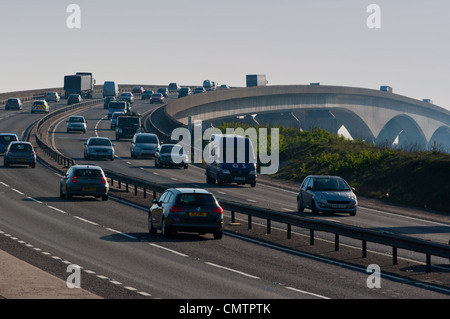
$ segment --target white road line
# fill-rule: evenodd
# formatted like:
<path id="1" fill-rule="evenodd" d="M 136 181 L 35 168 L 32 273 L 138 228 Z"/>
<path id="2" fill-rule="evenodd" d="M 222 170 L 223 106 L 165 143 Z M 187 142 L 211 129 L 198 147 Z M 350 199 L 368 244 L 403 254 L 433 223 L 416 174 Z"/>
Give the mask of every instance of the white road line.
<path id="1" fill-rule="evenodd" d="M 165 250 L 178 255 L 180 256 L 187 257 L 189 256 L 187 255 L 174 250 L 152 243 L 150 243 L 148 244 L 157 248 Z"/>
<path id="2" fill-rule="evenodd" d="M 12 188 L 10 189 L 17 193 L 21 195 L 25 195 L 25 194 L 18 190 L 14 188 Z"/>
<path id="3" fill-rule="evenodd" d="M 38 203 L 40 204 L 44 203 L 36 199 L 31 197 L 27 197 L 28 199 Z"/>
<path id="4" fill-rule="evenodd" d="M 313 293 L 298 289 L 291 287 L 284 287 L 287 289 L 305 294 L 317 297 L 323 299 L 332 299 L 321 295 L 320 295 Z"/>
<path id="5" fill-rule="evenodd" d="M 6 187 L 11 187 L 9 185 L 3 182 L 0 182 L 0 184 L 4 185 Z"/>
<path id="6" fill-rule="evenodd" d="M 246 273 L 233 269 L 219 265 L 209 262 L 205 262 L 205 264 L 207 264 L 211 266 L 227 270 L 244 276 L 255 279 L 260 279 L 259 277 L 251 275 L 247 273 Z"/>
<path id="7" fill-rule="evenodd" d="M 74 216 L 74 218 L 76 218 L 84 222 L 97 226 L 98 226 L 100 225 L 96 223 L 80 217 L 78 216 Z"/>
<path id="8" fill-rule="evenodd" d="M 62 210 L 52 206 L 48 205 L 47 207 L 61 213 L 66 214 L 68 214 L 66 212 Z"/>
<path id="9" fill-rule="evenodd" d="M 248 202 L 256 203 L 257 201 L 251 199 L 247 199 Z"/>
<path id="10" fill-rule="evenodd" d="M 122 232 L 115 230 L 111 228 L 105 228 L 110 231 L 124 236 L 129 238 L 137 240 L 137 237 L 132 236 Z"/>

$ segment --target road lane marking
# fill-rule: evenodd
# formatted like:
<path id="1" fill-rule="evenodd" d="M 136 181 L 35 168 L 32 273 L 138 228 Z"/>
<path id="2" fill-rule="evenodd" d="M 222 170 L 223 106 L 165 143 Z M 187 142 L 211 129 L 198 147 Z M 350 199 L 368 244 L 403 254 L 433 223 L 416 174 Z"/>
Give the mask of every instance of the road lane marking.
<path id="1" fill-rule="evenodd" d="M 180 256 L 187 257 L 189 256 L 187 255 L 174 250 L 152 243 L 150 243 L 148 244 L 157 248 L 165 250 L 171 252 Z"/>
<path id="2" fill-rule="evenodd" d="M 47 207 L 61 213 L 66 214 L 68 213 L 64 211 L 53 206 L 48 205 Z"/>
<path id="3" fill-rule="evenodd" d="M 115 230 L 111 228 L 105 228 L 108 230 L 112 232 L 116 233 L 120 235 L 122 235 L 129 238 L 137 240 L 137 237 L 132 236 L 122 232 Z"/>
<path id="4" fill-rule="evenodd" d="M 317 297 L 323 299 L 330 299 L 332 298 L 326 297 L 322 295 L 317 294 L 302 290 L 291 287 L 285 287 L 285 288 L 296 292 L 300 292 L 300 293 L 309 295 Z"/>
<path id="5" fill-rule="evenodd" d="M 99 224 L 88 220 L 78 216 L 72 216 L 75 218 L 87 223 L 97 226 L 99 226 Z"/>
<path id="6" fill-rule="evenodd" d="M 210 262 L 206 262 L 204 263 L 214 267 L 222 269 L 239 274 L 250 278 L 256 279 L 260 279 L 259 277 L 251 275 L 247 273 L 242 272 L 234 269 L 219 265 Z"/>

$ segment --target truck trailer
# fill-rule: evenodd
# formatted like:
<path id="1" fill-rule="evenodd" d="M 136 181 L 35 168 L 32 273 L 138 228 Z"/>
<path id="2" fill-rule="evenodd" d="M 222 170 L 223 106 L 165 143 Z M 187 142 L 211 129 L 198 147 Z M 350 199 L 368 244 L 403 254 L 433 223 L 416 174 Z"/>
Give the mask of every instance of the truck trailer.
<path id="1" fill-rule="evenodd" d="M 266 86 L 267 84 L 266 75 L 262 74 L 254 74 L 252 75 L 246 75 L 246 86 L 249 87 L 262 86 Z"/>
<path id="2" fill-rule="evenodd" d="M 92 98 L 93 94 L 95 81 L 93 78 L 92 73 L 82 72 L 78 72 L 74 75 L 66 75 L 64 78 L 64 83 L 65 99 L 71 94 L 79 94 L 83 98 Z"/>

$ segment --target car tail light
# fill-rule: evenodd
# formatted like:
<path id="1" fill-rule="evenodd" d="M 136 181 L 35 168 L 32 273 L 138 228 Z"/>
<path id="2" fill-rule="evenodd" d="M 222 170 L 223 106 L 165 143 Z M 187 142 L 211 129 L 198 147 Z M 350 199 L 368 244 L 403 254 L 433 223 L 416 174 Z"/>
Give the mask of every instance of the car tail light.
<path id="1" fill-rule="evenodd" d="M 101 184 L 106 184 L 106 179 L 107 178 L 103 177 L 101 179 Z"/>
<path id="2" fill-rule="evenodd" d="M 74 176 L 72 178 L 72 183 L 77 183 L 77 178 L 78 177 Z"/>
<path id="3" fill-rule="evenodd" d="M 222 207 L 218 206 L 218 207 L 213 208 L 212 213 L 216 213 L 223 214 L 223 210 Z"/>
<path id="4" fill-rule="evenodd" d="M 179 212 L 183 212 L 185 211 L 183 207 L 177 206 L 171 206 L 169 209 L 170 212 L 174 213 Z"/>

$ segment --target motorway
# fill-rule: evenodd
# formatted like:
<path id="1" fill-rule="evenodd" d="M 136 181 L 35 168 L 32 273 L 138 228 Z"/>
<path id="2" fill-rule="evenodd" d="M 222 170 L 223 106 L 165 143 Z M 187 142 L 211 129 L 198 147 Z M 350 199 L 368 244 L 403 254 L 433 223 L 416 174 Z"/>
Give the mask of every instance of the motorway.
<path id="1" fill-rule="evenodd" d="M 217 298 L 221 299 L 268 298 L 292 299 L 297 298 L 447 298 L 450 294 L 450 283 L 447 279 L 439 281 L 441 289 L 432 289 L 406 281 L 385 278 L 381 289 L 369 289 L 366 284 L 367 273 L 338 263 L 328 262 L 266 245 L 226 232 L 222 240 L 214 240 L 211 235 L 180 234 L 166 240 L 160 234 L 149 235 L 147 229 L 147 212 L 140 207 L 127 205 L 114 200 L 104 201 L 87 198 L 75 198 L 69 201 L 59 198 L 59 175 L 39 164 L 35 169 L 18 167 L 6 169 L 0 165 L 0 201 L 2 205 L 0 217 L 0 230 L 36 247 L 36 255 L 42 250 L 68 263 L 74 263 L 83 267 L 82 287 L 106 298 Z M 254 189 L 247 186 L 212 186 L 205 183 L 204 170 L 191 164 L 188 170 L 155 168 L 151 159 L 130 159 L 128 140 L 115 141 L 117 158 L 113 161 L 89 161 L 106 168 L 155 182 L 173 186 L 190 186 L 208 188 L 220 199 L 232 200 L 295 213 L 295 190 L 259 183 Z M 447 244 L 450 232 L 450 222 L 441 218 L 432 219 L 428 216 L 409 216 L 371 208 L 361 208 L 356 216 L 340 215 L 322 215 L 316 217 L 368 228 L 401 233 Z M 86 163 L 83 158 L 83 144 L 89 136 L 105 136 L 114 140 L 114 132 L 110 130 L 103 104 L 80 112 L 88 121 L 88 133 L 66 133 L 64 119 L 60 121 L 50 133 L 55 149 L 81 163 Z M 0 131 L 21 134 L 28 126 L 43 115 L 29 113 L 29 103 L 25 103 L 23 112 L 0 110 Z M 132 108 L 143 114 L 158 106 L 136 100 Z M 402 257 L 409 263 L 423 263 L 423 256 L 402 251 Z M 435 264 L 441 264 L 437 275 L 448 273 L 448 260 L 433 260 Z M 388 255 L 391 249 L 385 247 L 369 247 Z M 342 244 L 359 247 L 360 243 L 346 242 L 342 239 Z M 64 100 L 56 106 L 52 103 L 52 109 L 66 105 Z M 0 248 L 8 246 L 0 236 Z M 307 211 L 301 215 L 311 216 Z"/>

